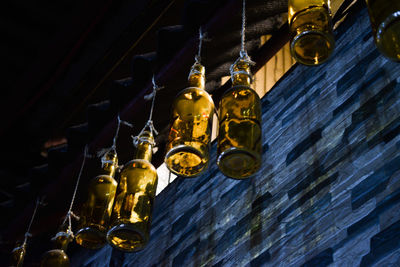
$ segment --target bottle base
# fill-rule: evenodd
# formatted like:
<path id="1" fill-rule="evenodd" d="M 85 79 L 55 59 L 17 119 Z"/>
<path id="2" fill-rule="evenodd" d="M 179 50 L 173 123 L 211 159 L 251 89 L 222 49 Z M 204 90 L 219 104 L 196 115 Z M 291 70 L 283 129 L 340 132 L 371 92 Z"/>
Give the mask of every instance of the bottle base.
<path id="1" fill-rule="evenodd" d="M 225 175 L 231 178 L 236 179 L 245 179 L 257 172 L 260 166 L 260 157 L 256 153 L 246 150 L 233 147 L 223 152 L 219 155 L 217 160 L 217 164 L 221 172 Z"/>
<path id="2" fill-rule="evenodd" d="M 99 230 L 92 227 L 86 227 L 81 229 L 76 233 L 75 238 L 76 243 L 83 247 L 91 249 L 98 249 L 104 246 L 106 242 L 106 238 L 105 233 Z"/>
<path id="3" fill-rule="evenodd" d="M 54 249 L 45 253 L 42 258 L 40 266 L 43 267 L 55 267 L 53 266 L 62 267 L 69 267 L 70 263 L 69 259 L 67 255 L 63 250 L 59 249 Z"/>
<path id="4" fill-rule="evenodd" d="M 202 153 L 196 149 L 191 146 L 183 145 L 179 145 L 169 150 L 165 157 L 165 162 L 169 170 L 173 173 L 179 176 L 186 178 L 192 178 L 198 176 L 206 170 L 208 163 L 207 157 Z"/>
<path id="5" fill-rule="evenodd" d="M 329 33 L 321 31 L 313 30 L 308 30 L 302 32 L 294 37 L 291 42 L 290 47 L 292 56 L 294 57 L 296 61 L 304 65 L 312 66 L 319 65 L 323 63 L 329 59 L 334 49 L 335 45 L 333 36 Z"/>
<path id="6" fill-rule="evenodd" d="M 135 252 L 140 250 L 144 248 L 148 241 L 144 234 L 132 224 L 120 224 L 113 227 L 108 231 L 107 236 L 107 240 L 110 245 L 117 249 L 127 252 Z"/>
<path id="7" fill-rule="evenodd" d="M 377 30 L 375 38 L 375 42 L 380 52 L 386 57 L 394 61 L 400 62 L 400 11 L 396 11 L 386 18 L 379 26 Z"/>

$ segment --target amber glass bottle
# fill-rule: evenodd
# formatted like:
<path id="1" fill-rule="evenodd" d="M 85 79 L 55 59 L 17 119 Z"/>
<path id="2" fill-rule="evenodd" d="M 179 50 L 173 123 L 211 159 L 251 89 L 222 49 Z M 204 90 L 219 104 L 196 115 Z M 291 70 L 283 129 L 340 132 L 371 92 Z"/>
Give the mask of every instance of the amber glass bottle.
<path id="1" fill-rule="evenodd" d="M 196 62 L 192 67 L 188 78 L 189 87 L 180 92 L 173 102 L 172 121 L 166 151 L 165 162 L 170 171 L 179 176 L 188 178 L 196 176 L 200 174 L 207 168 L 209 159 L 209 148 L 211 139 L 212 123 L 214 111 L 214 104 L 210 95 L 204 90 L 205 80 L 205 67 Z"/>
<path id="2" fill-rule="evenodd" d="M 24 243 L 19 246 L 15 247 L 12 251 L 11 256 L 10 267 L 22 267 L 23 265 L 24 258 L 26 253 L 26 244 Z"/>
<path id="3" fill-rule="evenodd" d="M 289 0 L 288 4 L 289 8 L 288 15 L 288 19 L 291 32 L 295 34 L 291 41 L 291 53 L 297 62 L 307 65 L 317 65 L 323 63 L 329 58 L 333 51 L 335 46 L 329 3 L 329 0 Z"/>
<path id="4" fill-rule="evenodd" d="M 259 95 L 250 87 L 251 83 L 250 65 L 248 61 L 240 59 L 231 68 L 232 88 L 224 93 L 220 102 L 218 146 L 218 153 L 217 164 L 222 173 L 231 178 L 240 179 L 246 178 L 253 174 L 259 169 L 261 160 L 261 105 Z"/>
<path id="5" fill-rule="evenodd" d="M 382 54 L 388 58 L 395 61 L 400 61 L 400 1 L 396 0 L 395 1 L 385 0 L 366 0 L 367 5 L 372 28 L 376 45 Z"/>
<path id="6" fill-rule="evenodd" d="M 45 253 L 42 257 L 41 263 L 40 266 L 43 267 L 68 267 L 70 266 L 70 262 L 66 252 L 68 245 L 73 239 L 72 233 L 70 233 L 66 231 L 62 231 L 58 233 L 57 234 L 53 239 L 55 245 L 53 250 L 50 250 Z"/>
<path id="7" fill-rule="evenodd" d="M 118 160 L 116 151 L 112 150 L 107 152 L 103 158 L 102 163 L 103 174 L 96 177 L 90 181 L 89 188 L 88 197 L 82 208 L 80 223 L 80 228 L 77 232 L 75 239 L 78 244 L 84 247 L 92 249 L 97 249 L 103 246 L 106 242 L 106 235 L 111 214 L 117 186 L 117 183 L 114 178 L 115 173 L 118 166 Z"/>
<path id="8" fill-rule="evenodd" d="M 152 209 L 156 191 L 158 179 L 155 167 L 151 164 L 152 150 L 154 143 L 153 135 L 149 131 L 145 131 L 138 137 L 138 141 L 135 159 L 125 164 L 120 174 L 121 178 L 118 187 L 118 192 L 115 201 L 111 220 L 110 229 L 107 234 L 107 241 L 114 247 L 126 252 L 133 252 L 143 249 L 149 240 Z"/>

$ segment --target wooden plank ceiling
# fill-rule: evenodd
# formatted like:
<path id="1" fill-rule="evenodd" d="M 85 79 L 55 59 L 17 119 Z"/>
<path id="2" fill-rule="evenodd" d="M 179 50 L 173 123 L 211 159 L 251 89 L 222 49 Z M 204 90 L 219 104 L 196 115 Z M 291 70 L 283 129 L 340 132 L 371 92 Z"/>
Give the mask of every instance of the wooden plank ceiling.
<path id="1" fill-rule="evenodd" d="M 210 40 L 203 45 L 202 61 L 206 68 L 207 88 L 216 101 L 226 86 L 221 87 L 221 77 L 228 75 L 229 67 L 237 57 L 240 49 L 241 0 L 180 0 L 112 1 L 108 0 L 90 1 L 63 1 L 9 1 L 2 10 L 0 29 L 6 41 L 1 43 L 3 63 L 6 67 L 2 103 L 3 122 L 0 131 L 3 148 L 0 187 L 1 258 L 6 259 L 17 239 L 21 239 L 30 218 L 36 196 L 45 194 L 48 205 L 40 210 L 32 231 L 31 250 L 27 257 L 28 262 L 36 263 L 43 249 L 43 243 L 48 244 L 68 207 L 74 184 L 82 158 L 83 146 L 89 142 L 91 154 L 100 148 L 110 146 L 116 125 L 115 115 L 120 112 L 121 118 L 134 124 L 134 130 L 123 128 L 118 143 L 120 162 L 125 162 L 131 158 L 132 150 L 130 135 L 138 133 L 146 121 L 150 105 L 142 97 L 151 90 L 151 75 L 155 74 L 158 84 L 166 87 L 158 95 L 154 117 L 155 126 L 162 134 L 157 138 L 159 149 L 154 158 L 155 165 L 159 165 L 163 159 L 165 134 L 168 127 L 169 113 L 174 96 L 185 87 L 188 71 L 193 62 L 197 47 L 197 32 L 201 24 L 207 32 Z M 250 0 L 247 6 L 247 49 L 257 63 L 254 72 L 289 39 L 288 31 L 284 26 L 284 14 L 287 10 L 287 0 Z M 89 179 L 96 174 L 99 159 L 90 159 L 85 169 L 80 188 L 85 188 Z M 260 47 L 260 36 L 270 33 L 274 36 L 266 46 Z M 77 208 L 85 197 L 83 192 L 77 200 Z"/>

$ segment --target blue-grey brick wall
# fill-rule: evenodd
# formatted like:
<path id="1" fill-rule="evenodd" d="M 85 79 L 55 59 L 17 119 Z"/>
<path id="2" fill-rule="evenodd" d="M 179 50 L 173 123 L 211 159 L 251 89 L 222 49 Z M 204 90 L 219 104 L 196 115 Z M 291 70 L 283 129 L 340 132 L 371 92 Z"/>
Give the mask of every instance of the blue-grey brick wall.
<path id="1" fill-rule="evenodd" d="M 297 65 L 287 74 L 263 100 L 263 164 L 259 173 L 250 179 L 243 181 L 229 180 L 219 172 L 215 163 L 215 143 L 213 147 L 211 164 L 207 173 L 195 179 L 175 180 L 156 198 L 151 239 L 146 249 L 138 253 L 124 254 L 107 247 L 95 252 L 84 251 L 72 258 L 72 264 L 78 266 L 298 266 L 400 266 L 400 64 L 388 61 L 379 54 L 374 45 L 367 14 L 363 9 L 344 22 L 337 31 L 337 46 L 332 60 L 319 67 L 308 67 Z"/>

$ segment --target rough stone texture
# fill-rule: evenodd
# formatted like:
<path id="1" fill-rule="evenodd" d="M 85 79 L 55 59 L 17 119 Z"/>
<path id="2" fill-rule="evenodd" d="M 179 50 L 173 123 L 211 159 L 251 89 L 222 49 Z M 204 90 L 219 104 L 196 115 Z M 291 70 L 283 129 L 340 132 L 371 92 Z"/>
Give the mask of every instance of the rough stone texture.
<path id="1" fill-rule="evenodd" d="M 219 172 L 215 163 L 216 149 L 213 145 L 210 167 L 207 173 L 195 179 L 175 180 L 156 199 L 150 243 L 143 251 L 132 254 L 120 253 L 108 247 L 84 257 L 79 253 L 72 258 L 73 265 L 82 266 L 300 266 L 399 266 L 400 240 L 400 78 L 400 64 L 388 61 L 379 54 L 374 45 L 366 10 L 362 8 L 345 21 L 337 30 L 337 47 L 331 61 L 319 67 L 308 67 L 297 65 L 287 74 L 263 100 L 264 163 L 258 174 L 248 180 L 238 181 L 226 178 Z"/>

